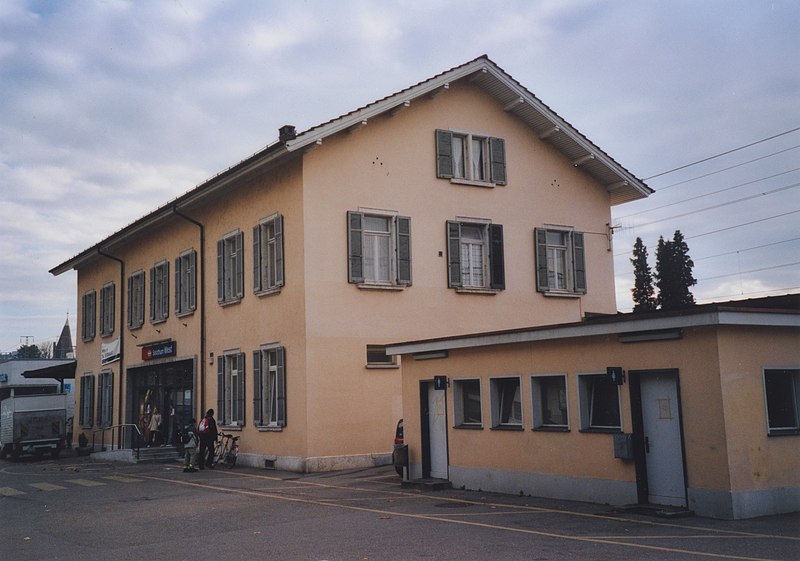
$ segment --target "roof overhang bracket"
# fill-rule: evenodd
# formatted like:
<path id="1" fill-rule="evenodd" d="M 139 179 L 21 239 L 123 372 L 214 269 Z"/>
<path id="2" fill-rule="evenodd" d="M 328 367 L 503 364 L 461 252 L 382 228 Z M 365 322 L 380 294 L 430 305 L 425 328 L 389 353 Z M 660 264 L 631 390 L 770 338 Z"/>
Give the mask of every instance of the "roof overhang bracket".
<path id="1" fill-rule="evenodd" d="M 469 82 L 474 82 L 478 80 L 488 73 L 488 69 L 484 66 L 478 70 L 469 77 Z"/>
<path id="2" fill-rule="evenodd" d="M 504 111 L 508 112 L 513 110 L 520 106 L 524 105 L 525 104 L 525 100 L 521 97 L 519 97 L 511 102 L 504 106 Z"/>
<path id="3" fill-rule="evenodd" d="M 450 86 L 449 81 L 448 83 L 444 83 L 442 86 L 437 88 L 433 90 L 427 94 L 430 99 L 434 98 L 442 93 L 449 91 Z"/>
<path id="4" fill-rule="evenodd" d="M 308 153 L 314 150 L 318 147 L 322 145 L 323 142 L 322 139 L 317 139 L 316 141 L 304 147 L 305 154 L 306 153 Z"/>
<path id="5" fill-rule="evenodd" d="M 611 184 L 607 186 L 608 191 L 612 191 L 629 186 L 629 182 L 624 180 L 623 181 L 619 181 Z"/>
<path id="6" fill-rule="evenodd" d="M 544 140 L 557 133 L 561 131 L 561 128 L 558 126 L 553 126 L 553 127 L 539 134 L 539 139 Z"/>
<path id="7" fill-rule="evenodd" d="M 347 128 L 346 131 L 347 133 L 352 134 L 364 129 L 367 125 L 368 123 L 368 119 L 364 119 L 359 122 Z"/>
<path id="8" fill-rule="evenodd" d="M 410 101 L 406 101 L 401 104 L 391 109 L 389 113 L 393 117 L 410 107 L 411 102 Z"/>
<path id="9" fill-rule="evenodd" d="M 577 167 L 587 162 L 595 159 L 595 155 L 590 153 L 583 156 L 572 161 L 573 166 Z"/>

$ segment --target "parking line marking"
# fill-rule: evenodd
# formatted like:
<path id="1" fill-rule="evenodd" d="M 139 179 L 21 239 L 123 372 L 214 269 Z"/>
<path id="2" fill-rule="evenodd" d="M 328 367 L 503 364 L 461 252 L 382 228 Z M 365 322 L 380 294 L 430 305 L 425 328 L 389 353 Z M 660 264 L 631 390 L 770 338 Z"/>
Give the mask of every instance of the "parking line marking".
<path id="1" fill-rule="evenodd" d="M 270 498 L 278 500 L 366 512 L 386 516 L 430 520 L 453 524 L 486 528 L 510 532 L 574 541 L 584 542 L 671 553 L 676 553 L 721 559 L 736 559 L 742 561 L 780 561 L 775 559 L 732 555 L 653 545 L 630 543 L 606 539 L 555 533 L 516 527 L 506 526 L 463 520 L 453 520 L 444 516 L 406 513 L 374 508 L 361 507 L 315 499 L 283 496 L 272 493 L 260 492 L 243 489 L 239 489 L 183 480 L 178 480 L 154 476 L 142 476 L 148 479 L 181 485 L 263 498 Z M 728 536 L 716 536 L 717 539 L 723 539 Z"/>
<path id="2" fill-rule="evenodd" d="M 86 487 L 104 486 L 106 483 L 101 482 L 93 480 L 83 479 L 70 479 L 66 482 L 72 483 Z"/>
<path id="3" fill-rule="evenodd" d="M 42 482 L 40 483 L 32 483 L 28 485 L 42 491 L 51 491 L 64 490 L 68 488 L 59 485 L 48 483 Z"/>
<path id="4" fill-rule="evenodd" d="M 13 496 L 17 496 L 27 494 L 23 491 L 20 491 L 16 489 L 8 487 L 0 487 L 0 496 L 10 497 Z"/>
<path id="5" fill-rule="evenodd" d="M 127 483 L 136 483 L 144 481 L 139 478 L 130 477 L 113 475 L 114 476 L 103 476 L 103 479 L 106 479 L 118 482 Z"/>

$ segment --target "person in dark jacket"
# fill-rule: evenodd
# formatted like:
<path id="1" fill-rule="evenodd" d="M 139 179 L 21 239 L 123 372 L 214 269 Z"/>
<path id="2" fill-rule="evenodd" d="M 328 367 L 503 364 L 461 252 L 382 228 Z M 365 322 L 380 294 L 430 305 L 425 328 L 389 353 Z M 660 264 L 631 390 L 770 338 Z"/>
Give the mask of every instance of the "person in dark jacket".
<path id="1" fill-rule="evenodd" d="M 202 471 L 206 465 L 212 470 L 213 464 L 215 447 L 218 436 L 218 431 L 214 416 L 214 409 L 209 409 L 198 425 L 198 433 L 200 444 L 198 458 L 198 466 Z"/>

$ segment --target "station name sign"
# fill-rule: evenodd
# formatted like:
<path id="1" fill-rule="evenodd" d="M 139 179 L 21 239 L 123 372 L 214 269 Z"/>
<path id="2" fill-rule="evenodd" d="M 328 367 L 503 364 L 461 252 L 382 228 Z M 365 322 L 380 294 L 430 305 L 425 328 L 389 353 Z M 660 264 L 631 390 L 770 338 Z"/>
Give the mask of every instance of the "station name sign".
<path id="1" fill-rule="evenodd" d="M 151 360 L 159 358 L 175 356 L 177 351 L 175 341 L 168 341 L 142 347 L 142 360 Z"/>

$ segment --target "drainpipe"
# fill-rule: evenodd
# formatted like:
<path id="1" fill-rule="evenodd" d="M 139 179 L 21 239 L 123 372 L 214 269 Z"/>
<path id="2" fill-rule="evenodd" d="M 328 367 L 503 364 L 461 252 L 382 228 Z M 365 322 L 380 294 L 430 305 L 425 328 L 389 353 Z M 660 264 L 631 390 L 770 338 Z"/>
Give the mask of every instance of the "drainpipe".
<path id="1" fill-rule="evenodd" d="M 117 424 L 122 426 L 123 403 L 122 399 L 124 384 L 124 345 L 125 307 L 125 293 L 124 289 L 125 273 L 125 265 L 124 261 L 99 249 L 97 249 L 98 254 L 102 256 L 118 262 L 120 265 L 120 293 L 119 297 L 120 307 L 119 327 L 120 349 L 120 358 L 119 362 L 120 380 L 118 391 L 118 403 L 117 412 L 118 420 Z M 122 448 L 122 429 L 118 433 L 118 448 Z"/>
<path id="2" fill-rule="evenodd" d="M 177 204 L 172 204 L 172 212 L 179 217 L 197 226 L 199 230 L 200 242 L 200 253 L 199 257 L 200 265 L 200 270 L 198 288 L 200 295 L 200 387 L 200 410 L 198 419 L 204 415 L 205 409 L 206 355 L 206 326 L 205 303 L 205 238 L 204 225 L 196 220 L 178 210 Z"/>

